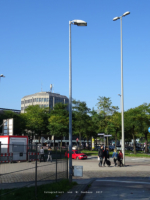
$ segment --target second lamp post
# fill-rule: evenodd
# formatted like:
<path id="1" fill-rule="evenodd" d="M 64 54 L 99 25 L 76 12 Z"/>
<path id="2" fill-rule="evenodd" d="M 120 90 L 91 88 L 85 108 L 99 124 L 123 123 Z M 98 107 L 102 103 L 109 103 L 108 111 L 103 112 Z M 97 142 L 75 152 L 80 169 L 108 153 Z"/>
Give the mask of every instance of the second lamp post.
<path id="1" fill-rule="evenodd" d="M 122 42 L 122 17 L 126 16 L 127 15 L 131 13 L 128 11 L 129 12 L 125 12 L 122 16 L 113 18 L 113 21 L 115 21 L 119 19 L 120 19 L 121 31 L 121 100 L 122 104 L 121 108 L 122 114 L 122 145 L 123 161 L 124 166 L 125 164 L 125 143 L 124 138 L 125 140 L 124 133 L 124 103 L 123 88 L 123 57 Z"/>

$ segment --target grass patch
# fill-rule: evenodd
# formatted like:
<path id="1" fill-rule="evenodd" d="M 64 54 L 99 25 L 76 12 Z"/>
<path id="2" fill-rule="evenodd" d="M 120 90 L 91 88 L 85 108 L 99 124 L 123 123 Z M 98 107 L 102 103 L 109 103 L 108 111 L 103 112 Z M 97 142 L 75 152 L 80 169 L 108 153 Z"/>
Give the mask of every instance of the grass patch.
<path id="1" fill-rule="evenodd" d="M 143 157 L 141 158 L 145 157 L 146 158 L 150 158 L 150 154 L 146 154 L 142 152 L 140 154 L 139 152 L 135 154 L 131 152 L 125 152 L 125 156 L 132 157 Z"/>
<path id="2" fill-rule="evenodd" d="M 60 195 L 59 196 L 64 193 L 71 189 L 74 186 L 78 184 L 75 182 L 70 183 L 69 180 L 65 179 L 58 182 L 47 184 L 39 186 L 37 186 L 37 192 L 38 200 L 52 200 L 56 198 L 56 195 Z M 27 187 L 16 189 L 18 190 L 8 189 L 0 190 L 0 198 L 2 200 L 9 200 L 7 199 L 16 200 L 27 200 L 36 199 L 35 196 L 35 187 L 33 186 L 31 187 Z M 3 195 L 1 195 L 7 193 L 10 192 L 9 194 Z"/>

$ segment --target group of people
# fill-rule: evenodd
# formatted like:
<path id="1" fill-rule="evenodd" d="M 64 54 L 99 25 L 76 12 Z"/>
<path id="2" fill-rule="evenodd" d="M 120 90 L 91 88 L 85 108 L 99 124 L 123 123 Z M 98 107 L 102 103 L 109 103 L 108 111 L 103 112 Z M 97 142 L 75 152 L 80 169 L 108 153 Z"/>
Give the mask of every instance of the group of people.
<path id="1" fill-rule="evenodd" d="M 110 159 L 108 147 L 104 148 L 106 149 L 104 151 L 103 145 L 102 145 L 99 150 L 98 153 L 98 157 L 100 161 L 99 162 L 99 167 L 100 167 L 104 166 L 104 168 L 106 163 L 109 167 L 110 165 L 109 157 Z M 116 168 L 117 164 L 117 160 L 118 162 L 120 166 L 120 167 L 124 165 L 122 163 L 123 155 L 121 150 L 120 150 L 118 155 L 118 153 L 115 148 L 114 151 L 112 155 L 113 160 L 114 158 L 114 164 Z M 103 161 L 104 158 L 104 163 Z"/>

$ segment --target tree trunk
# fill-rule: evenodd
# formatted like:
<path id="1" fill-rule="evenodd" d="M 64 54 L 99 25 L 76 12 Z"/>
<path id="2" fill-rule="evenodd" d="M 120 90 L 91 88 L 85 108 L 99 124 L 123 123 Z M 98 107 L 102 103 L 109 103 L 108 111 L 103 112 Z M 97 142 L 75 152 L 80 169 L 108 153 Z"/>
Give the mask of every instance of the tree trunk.
<path id="1" fill-rule="evenodd" d="M 148 144 L 147 138 L 147 134 L 149 133 L 145 132 L 145 140 L 146 144 L 145 147 L 145 153 L 149 152 L 148 151 L 148 149 L 147 146 L 148 148 L 147 142 Z"/>
<path id="2" fill-rule="evenodd" d="M 54 145 L 54 151 L 55 149 L 55 135 L 54 138 L 54 142 L 53 147 Z"/>
<path id="3" fill-rule="evenodd" d="M 61 138 L 60 151 L 61 153 L 62 145 L 63 135 Z"/>
<path id="4" fill-rule="evenodd" d="M 38 137 L 39 142 L 40 144 L 40 134 Z"/>
<path id="5" fill-rule="evenodd" d="M 109 151 L 109 145 L 108 136 L 107 138 L 107 145 Z"/>
<path id="6" fill-rule="evenodd" d="M 87 138 L 87 145 L 89 151 L 89 145 L 88 136 Z"/>
<path id="7" fill-rule="evenodd" d="M 136 149 L 135 136 L 133 132 L 132 136 L 133 134 L 133 144 L 134 150 L 134 154 L 136 154 Z"/>
<path id="8" fill-rule="evenodd" d="M 79 150 L 81 146 L 81 133 L 79 133 Z"/>

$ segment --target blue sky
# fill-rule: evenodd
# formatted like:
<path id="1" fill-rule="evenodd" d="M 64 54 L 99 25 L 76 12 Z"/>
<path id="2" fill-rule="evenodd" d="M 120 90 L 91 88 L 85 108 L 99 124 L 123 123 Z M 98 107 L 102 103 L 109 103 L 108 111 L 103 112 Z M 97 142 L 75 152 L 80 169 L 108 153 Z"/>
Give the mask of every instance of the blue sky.
<path id="1" fill-rule="evenodd" d="M 115 21 L 111 20 L 116 16 L 120 16 L 125 12 L 129 10 L 131 14 L 123 18 L 123 62 L 124 84 L 124 110 L 138 106 L 143 103 L 150 103 L 149 85 L 150 63 L 150 25 L 149 27 L 150 14 L 149 10 L 150 6 L 150 0 L 139 1 L 135 0 L 85 0 L 78 0 L 74 1 L 66 0 L 0 0 L 0 74 L 4 74 L 7 78 L 2 78 L 0 84 L 0 108 L 21 109 L 21 98 L 26 95 L 33 94 L 41 91 L 41 82 L 43 91 L 49 91 L 50 83 L 54 84 L 54 92 L 69 96 L 69 20 L 79 19 L 87 21 L 87 27 L 80 27 L 72 25 L 72 94 L 74 99 L 86 102 L 89 108 L 96 107 L 97 100 L 99 96 L 103 96 L 110 97 L 114 106 L 120 106 L 120 97 L 117 95 L 121 93 L 121 80 L 120 35 L 120 20 Z"/>

